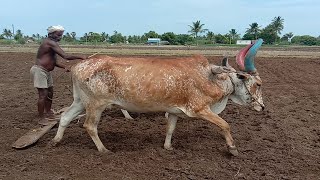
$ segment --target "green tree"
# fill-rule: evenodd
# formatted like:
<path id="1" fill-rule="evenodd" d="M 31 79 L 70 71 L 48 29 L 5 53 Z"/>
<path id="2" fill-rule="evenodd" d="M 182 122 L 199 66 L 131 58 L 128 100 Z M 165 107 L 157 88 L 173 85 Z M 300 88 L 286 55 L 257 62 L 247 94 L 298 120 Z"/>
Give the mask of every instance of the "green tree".
<path id="1" fill-rule="evenodd" d="M 228 44 L 229 42 L 229 35 L 227 34 L 228 35 L 217 34 L 219 35 L 215 35 L 215 42 L 219 44 Z"/>
<path id="2" fill-rule="evenodd" d="M 114 31 L 114 33 L 111 37 L 110 35 L 110 42 L 113 43 L 125 43 L 126 39 L 123 35 L 122 37 L 122 34 L 117 32 L 118 31 Z"/>
<path id="3" fill-rule="evenodd" d="M 84 33 L 84 34 L 81 38 L 80 36 L 80 41 L 87 43 L 88 41 L 88 33 Z"/>
<path id="4" fill-rule="evenodd" d="M 161 40 L 166 41 L 167 41 L 171 44 L 177 44 L 177 39 L 176 35 L 172 32 L 167 32 L 161 35 Z"/>
<path id="5" fill-rule="evenodd" d="M 206 39 L 208 40 L 212 43 L 215 43 L 213 42 L 214 40 L 214 33 L 212 31 L 208 31 L 206 35 Z"/>
<path id="6" fill-rule="evenodd" d="M 274 41 L 276 41 L 278 37 L 277 33 L 274 29 L 274 28 L 271 24 L 267 26 L 266 26 L 262 31 L 260 35 L 260 36 L 264 41 L 267 44 L 272 44 L 276 42 Z"/>
<path id="7" fill-rule="evenodd" d="M 192 22 L 192 25 L 189 25 L 190 29 L 189 33 L 190 32 L 195 38 L 197 38 L 199 33 L 203 33 L 209 30 L 207 29 L 203 29 L 203 26 L 206 24 L 201 24 L 201 23 L 199 20 L 195 22 Z"/>
<path id="8" fill-rule="evenodd" d="M 255 22 L 249 25 L 251 27 L 247 28 L 246 33 L 244 36 L 245 37 L 246 35 L 246 38 L 242 38 L 248 40 L 254 40 L 258 39 L 258 35 L 260 34 L 261 30 L 258 24 L 258 23 Z"/>
<path id="9" fill-rule="evenodd" d="M 281 39 L 282 41 L 286 41 L 291 42 L 292 37 L 294 36 L 292 32 L 291 32 L 284 34 L 282 38 Z"/>
<path id="10" fill-rule="evenodd" d="M 302 36 L 294 36 L 291 41 L 294 44 L 305 45 L 309 45 L 309 46 L 313 45 L 317 45 L 317 38 L 313 37 L 309 35 L 306 35 Z"/>
<path id="11" fill-rule="evenodd" d="M 76 32 L 71 32 L 70 34 L 73 40 L 76 41 Z"/>
<path id="12" fill-rule="evenodd" d="M 4 35 L 7 39 L 8 37 L 10 40 L 13 35 L 11 31 L 12 30 L 7 29 L 4 29 L 3 32 L 3 37 Z"/>
<path id="13" fill-rule="evenodd" d="M 179 45 L 190 45 L 194 43 L 194 38 L 191 36 L 187 34 L 178 34 L 180 35 L 176 35 L 176 44 Z"/>
<path id="14" fill-rule="evenodd" d="M 34 34 L 32 34 L 32 39 L 35 40 L 36 40 L 36 35 Z"/>
<path id="15" fill-rule="evenodd" d="M 229 42 L 230 44 L 235 43 L 235 41 L 239 39 L 240 37 L 240 33 L 239 35 L 235 29 L 232 29 L 230 30 L 228 36 L 229 34 Z"/>
<path id="16" fill-rule="evenodd" d="M 102 42 L 102 38 L 103 39 L 99 33 L 91 32 L 89 32 L 87 36 L 87 40 L 88 42 L 92 42 L 97 43 L 98 42 Z"/>
<path id="17" fill-rule="evenodd" d="M 102 42 L 107 42 L 109 38 L 109 34 L 108 34 L 104 32 L 102 32 L 101 34 L 102 40 Z"/>
<path id="18" fill-rule="evenodd" d="M 271 24 L 274 29 L 274 31 L 278 34 L 276 35 L 280 35 L 282 30 L 283 30 L 284 26 L 283 27 L 284 19 L 279 16 L 278 17 L 274 17 L 274 19 L 273 19 Z"/>
<path id="19" fill-rule="evenodd" d="M 135 44 L 142 43 L 141 38 L 141 36 L 134 35 L 132 36 L 128 36 L 128 42 L 131 43 Z"/>
<path id="20" fill-rule="evenodd" d="M 22 39 L 23 39 L 23 35 L 21 30 L 19 28 L 16 32 L 15 37 L 14 35 L 14 39 L 18 41 Z"/>
<path id="21" fill-rule="evenodd" d="M 161 36 L 154 31 L 149 31 L 149 32 L 144 34 L 144 37 L 148 39 L 149 38 L 158 38 Z"/>
<path id="22" fill-rule="evenodd" d="M 68 31 L 63 37 L 63 40 L 67 42 L 74 42 L 74 40 Z"/>
<path id="23" fill-rule="evenodd" d="M 36 36 L 37 41 L 40 41 L 41 37 L 40 34 L 37 33 L 35 36 Z"/>
<path id="24" fill-rule="evenodd" d="M 190 29 L 188 32 L 191 33 L 196 40 L 196 42 L 197 46 L 199 42 L 198 41 L 198 35 L 201 33 L 203 33 L 209 30 L 207 29 L 205 29 L 203 28 L 205 24 L 201 24 L 201 23 L 199 20 L 195 22 L 192 22 L 192 25 L 189 25 Z"/>
<path id="25" fill-rule="evenodd" d="M 245 33 L 242 38 L 244 40 L 255 40 L 255 39 L 254 35 L 247 33 Z"/>

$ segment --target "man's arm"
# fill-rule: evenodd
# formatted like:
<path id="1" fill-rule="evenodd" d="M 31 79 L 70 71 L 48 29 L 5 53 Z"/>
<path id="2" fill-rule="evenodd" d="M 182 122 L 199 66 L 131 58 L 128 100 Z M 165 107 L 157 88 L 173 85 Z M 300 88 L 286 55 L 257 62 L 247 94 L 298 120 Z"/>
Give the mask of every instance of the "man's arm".
<path id="1" fill-rule="evenodd" d="M 57 60 L 55 64 L 55 66 L 60 68 L 65 69 L 67 67 L 65 65 L 61 63 Z"/>
<path id="2" fill-rule="evenodd" d="M 49 44 L 54 51 L 60 56 L 64 59 L 69 60 L 84 59 L 82 60 L 87 59 L 87 56 L 81 56 L 71 55 L 67 55 L 60 47 L 57 42 L 53 41 L 50 41 Z"/>
<path id="3" fill-rule="evenodd" d="M 56 61 L 55 66 L 66 70 L 68 73 L 70 71 L 69 67 L 64 64 L 59 62 L 60 61 Z"/>

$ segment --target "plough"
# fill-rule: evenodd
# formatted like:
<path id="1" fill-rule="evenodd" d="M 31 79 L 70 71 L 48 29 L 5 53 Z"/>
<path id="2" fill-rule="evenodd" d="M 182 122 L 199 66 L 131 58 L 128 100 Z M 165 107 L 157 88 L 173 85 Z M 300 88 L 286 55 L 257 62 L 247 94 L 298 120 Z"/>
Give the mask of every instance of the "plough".
<path id="1" fill-rule="evenodd" d="M 37 127 L 30 130 L 21 137 L 15 141 L 12 145 L 12 147 L 18 149 L 22 149 L 27 147 L 37 142 L 41 137 L 52 129 L 58 122 L 59 121 L 53 121 L 49 124 L 44 126 Z M 68 107 L 66 107 L 54 112 L 54 114 L 58 116 L 60 115 L 68 109 Z M 75 119 L 79 119 L 84 116 L 86 115 L 84 114 L 79 114 Z"/>

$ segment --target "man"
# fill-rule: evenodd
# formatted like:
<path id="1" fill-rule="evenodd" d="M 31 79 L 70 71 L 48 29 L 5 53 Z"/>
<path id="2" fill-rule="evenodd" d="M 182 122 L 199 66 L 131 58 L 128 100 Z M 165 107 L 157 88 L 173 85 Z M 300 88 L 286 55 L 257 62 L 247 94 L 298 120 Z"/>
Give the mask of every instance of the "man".
<path id="1" fill-rule="evenodd" d="M 57 54 L 63 58 L 67 60 L 86 59 L 86 56 L 78 56 L 68 55 L 60 48 L 58 43 L 61 39 L 63 35 L 64 31 L 63 27 L 59 25 L 55 26 L 49 26 L 47 30 L 48 34 L 48 37 L 44 39 L 40 46 L 38 50 L 35 64 L 30 70 L 33 78 L 34 86 L 38 91 L 39 97 L 37 105 L 38 105 L 39 121 L 38 123 L 42 125 L 46 125 L 50 123 L 50 119 L 52 121 L 58 120 L 57 119 L 51 109 L 53 94 L 53 81 L 51 72 L 56 66 L 65 69 L 68 73 L 69 69 L 65 65 L 58 62 L 57 59 Z"/>

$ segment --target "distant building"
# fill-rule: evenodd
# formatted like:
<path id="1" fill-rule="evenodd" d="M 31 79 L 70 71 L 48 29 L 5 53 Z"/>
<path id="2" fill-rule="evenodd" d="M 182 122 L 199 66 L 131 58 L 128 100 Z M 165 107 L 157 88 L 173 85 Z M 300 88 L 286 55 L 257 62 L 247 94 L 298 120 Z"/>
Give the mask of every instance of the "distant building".
<path id="1" fill-rule="evenodd" d="M 239 45 L 247 45 L 252 44 L 253 41 L 251 40 L 237 40 L 236 44 Z"/>
<path id="2" fill-rule="evenodd" d="M 148 38 L 147 43 L 148 44 L 154 44 L 159 45 L 161 41 L 161 39 L 159 38 Z"/>

